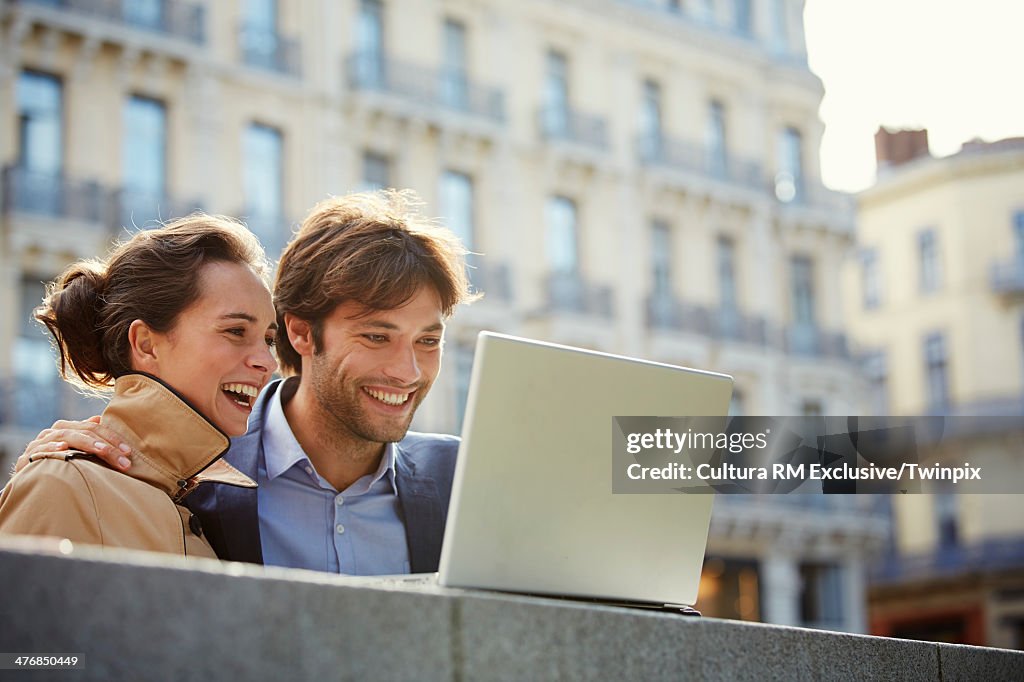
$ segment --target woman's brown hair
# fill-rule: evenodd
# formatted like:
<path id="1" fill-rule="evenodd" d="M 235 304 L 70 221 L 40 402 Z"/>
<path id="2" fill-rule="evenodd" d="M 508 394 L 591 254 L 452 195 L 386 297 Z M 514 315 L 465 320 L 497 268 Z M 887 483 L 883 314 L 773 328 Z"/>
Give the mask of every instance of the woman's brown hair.
<path id="1" fill-rule="evenodd" d="M 200 297 L 200 271 L 205 264 L 216 261 L 245 264 L 262 276 L 268 270 L 265 255 L 257 238 L 241 224 L 230 218 L 196 213 L 150 230 L 141 231 L 116 247 L 105 261 L 85 260 L 73 264 L 49 285 L 42 305 L 34 311 L 34 317 L 45 325 L 53 337 L 59 354 L 61 376 L 72 381 L 79 380 L 88 387 L 102 389 L 111 387 L 116 378 L 132 371 L 128 331 L 133 321 L 140 320 L 156 331 L 167 332 L 172 329 L 179 314 Z"/>

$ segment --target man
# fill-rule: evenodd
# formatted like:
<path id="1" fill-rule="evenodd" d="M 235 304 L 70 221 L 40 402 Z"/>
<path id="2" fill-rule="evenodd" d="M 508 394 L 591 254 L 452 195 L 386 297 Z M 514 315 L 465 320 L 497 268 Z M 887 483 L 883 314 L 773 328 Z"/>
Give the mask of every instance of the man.
<path id="1" fill-rule="evenodd" d="M 214 484 L 200 486 L 185 499 L 219 558 L 361 575 L 437 571 L 458 442 L 453 436 L 406 434 L 416 409 L 426 396 L 440 368 L 445 322 L 459 303 L 470 301 L 461 244 L 449 230 L 431 224 L 413 210 L 413 194 L 390 191 L 334 198 L 316 205 L 282 255 L 274 288 L 279 362 L 286 378 L 272 383 L 251 399 L 248 433 L 234 441 L 224 459 L 260 484 L 257 489 Z M 113 466 L 125 469 L 121 438 L 96 422 L 58 422 L 27 447 L 26 455 L 70 447 L 97 455 Z"/>

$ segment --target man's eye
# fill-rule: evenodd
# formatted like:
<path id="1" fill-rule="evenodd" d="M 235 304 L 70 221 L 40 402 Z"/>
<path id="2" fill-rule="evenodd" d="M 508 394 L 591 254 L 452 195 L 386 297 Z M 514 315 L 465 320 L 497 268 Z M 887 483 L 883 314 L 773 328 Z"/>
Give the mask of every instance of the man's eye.
<path id="1" fill-rule="evenodd" d="M 237 336 L 244 336 L 245 332 L 244 328 L 232 328 L 227 330 L 226 329 L 227 333 Z"/>
<path id="2" fill-rule="evenodd" d="M 364 334 L 363 337 L 372 343 L 383 343 L 387 341 L 387 336 L 380 334 Z"/>
<path id="3" fill-rule="evenodd" d="M 421 338 L 421 343 L 428 346 L 433 347 L 439 346 L 443 340 L 438 337 L 427 337 L 422 339 Z"/>

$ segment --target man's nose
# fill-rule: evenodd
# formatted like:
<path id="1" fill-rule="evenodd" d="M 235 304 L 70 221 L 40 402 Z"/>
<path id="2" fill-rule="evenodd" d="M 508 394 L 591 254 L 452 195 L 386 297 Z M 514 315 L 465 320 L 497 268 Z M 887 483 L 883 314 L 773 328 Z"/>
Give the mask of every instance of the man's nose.
<path id="1" fill-rule="evenodd" d="M 404 385 L 409 385 L 419 381 L 422 375 L 417 358 L 415 349 L 410 345 L 398 344 L 390 356 L 387 364 L 384 368 L 384 372 L 387 376 L 400 382 Z"/>

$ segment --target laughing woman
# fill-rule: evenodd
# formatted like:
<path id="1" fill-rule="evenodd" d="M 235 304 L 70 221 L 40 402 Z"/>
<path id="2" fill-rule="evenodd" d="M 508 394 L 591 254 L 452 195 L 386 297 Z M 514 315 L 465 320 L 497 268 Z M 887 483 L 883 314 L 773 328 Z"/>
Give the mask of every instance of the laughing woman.
<path id="1" fill-rule="evenodd" d="M 257 239 L 241 225 L 228 219 L 197 214 L 136 235 L 114 250 L 106 262 L 76 262 L 49 286 L 46 299 L 34 315 L 53 334 L 63 377 L 91 388 L 114 392 L 100 420 L 125 436 L 134 453 L 130 473 L 117 473 L 92 456 L 69 450 L 37 456 L 11 479 L 0 495 L 0 533 L 59 537 L 86 544 L 138 549 L 192 556 L 215 557 L 198 523 L 180 501 L 204 480 L 253 487 L 257 484 L 222 460 L 232 436 L 244 434 L 253 399 L 277 367 L 271 348 L 276 327 L 271 297 L 263 279 L 267 261 Z"/>

